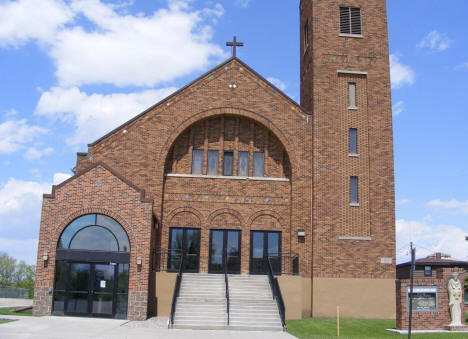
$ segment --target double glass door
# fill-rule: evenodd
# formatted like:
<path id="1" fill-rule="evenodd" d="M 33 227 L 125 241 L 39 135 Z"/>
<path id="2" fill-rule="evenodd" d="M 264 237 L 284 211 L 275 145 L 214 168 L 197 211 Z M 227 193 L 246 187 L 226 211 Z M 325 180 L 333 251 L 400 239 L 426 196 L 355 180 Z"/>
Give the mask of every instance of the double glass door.
<path id="1" fill-rule="evenodd" d="M 224 264 L 226 263 L 228 273 L 235 274 L 240 274 L 240 250 L 241 232 L 237 230 L 211 230 L 210 237 L 209 273 L 224 273 Z"/>
<path id="2" fill-rule="evenodd" d="M 168 263 L 168 271 L 178 271 L 180 266 L 182 255 L 185 251 L 184 267 L 183 272 L 199 272 L 200 238 L 200 229 L 186 228 L 170 228 L 169 250 Z"/>
<path id="3" fill-rule="evenodd" d="M 265 231 L 251 231 L 251 253 L 250 270 L 251 274 L 267 274 L 267 267 L 266 265 L 269 257 L 272 265 L 273 274 L 281 274 L 281 232 Z"/>
<path id="4" fill-rule="evenodd" d="M 59 314 L 89 316 L 116 317 L 125 318 L 127 309 L 128 279 L 128 264 L 111 264 L 83 263 L 59 261 L 56 266 L 56 275 L 54 299 L 54 313 Z"/>

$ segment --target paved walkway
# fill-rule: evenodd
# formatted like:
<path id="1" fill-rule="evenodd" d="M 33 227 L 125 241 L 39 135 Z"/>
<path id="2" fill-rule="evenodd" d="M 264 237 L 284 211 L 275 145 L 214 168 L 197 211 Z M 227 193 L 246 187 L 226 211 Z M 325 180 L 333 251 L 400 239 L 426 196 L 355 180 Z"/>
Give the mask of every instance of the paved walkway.
<path id="1" fill-rule="evenodd" d="M 7 319 L 17 319 L 17 321 L 0 324 L 0 339 L 9 338 L 21 339 L 25 338 L 44 339 L 94 338 L 105 339 L 123 338 L 180 339 L 186 338 L 195 339 L 240 339 L 294 339 L 295 337 L 284 332 L 223 331 L 205 330 L 196 331 L 192 330 L 169 330 L 166 328 L 167 318 L 153 318 L 146 321 L 138 322 L 123 320 L 66 317 L 50 317 L 0 316 L 0 318 Z"/>
<path id="2" fill-rule="evenodd" d="M 0 307 L 17 307 L 28 306 L 32 306 L 33 302 L 33 300 L 31 299 L 25 299 L 5 298 L 0 298 Z"/>

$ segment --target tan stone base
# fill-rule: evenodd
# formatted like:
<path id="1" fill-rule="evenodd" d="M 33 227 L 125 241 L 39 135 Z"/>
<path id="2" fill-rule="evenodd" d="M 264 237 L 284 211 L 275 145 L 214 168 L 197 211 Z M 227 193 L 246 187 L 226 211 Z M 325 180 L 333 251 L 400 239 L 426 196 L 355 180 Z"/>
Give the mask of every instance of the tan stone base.
<path id="1" fill-rule="evenodd" d="M 336 307 L 339 306 L 341 317 L 346 318 L 374 318 L 376 319 L 395 318 L 395 280 L 391 279 L 364 279 L 342 278 L 314 278 L 313 283 L 313 297 L 312 302 L 313 304 L 312 317 L 336 317 Z"/>
<path id="2" fill-rule="evenodd" d="M 159 317 L 166 317 L 170 316 L 172 303 L 173 293 L 174 288 L 177 276 L 177 273 L 157 272 L 156 275 L 155 281 L 156 315 Z"/>
<path id="3" fill-rule="evenodd" d="M 449 325 L 444 327 L 445 330 L 453 332 L 468 332 L 468 326 L 463 325 L 461 326 L 453 326 Z"/>
<path id="4" fill-rule="evenodd" d="M 286 320 L 299 320 L 305 317 L 311 317 L 311 279 L 298 276 L 284 276 L 278 276 L 278 280 L 285 305 L 286 313 Z"/>
<path id="5" fill-rule="evenodd" d="M 34 290 L 34 295 L 33 308 L 32 313 L 39 316 L 50 315 L 52 310 L 52 293 L 49 293 L 49 287 L 43 286 L 36 286 Z"/>

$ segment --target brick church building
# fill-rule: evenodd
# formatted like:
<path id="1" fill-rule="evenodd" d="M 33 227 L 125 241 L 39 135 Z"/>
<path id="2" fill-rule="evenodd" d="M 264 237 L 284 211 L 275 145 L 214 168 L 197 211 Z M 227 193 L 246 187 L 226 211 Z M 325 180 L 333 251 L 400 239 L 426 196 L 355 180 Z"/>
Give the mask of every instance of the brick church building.
<path id="1" fill-rule="evenodd" d="M 89 145 L 87 153 L 78 153 L 74 176 L 56 187 L 43 197 L 34 301 L 34 314 L 97 316 L 143 320 L 150 316 L 169 316 L 179 270 L 183 277 L 198 273 L 203 277 L 228 271 L 229 278 L 267 274 L 265 262 L 272 263 L 283 297 L 287 319 L 334 316 L 338 305 L 344 317 L 390 318 L 395 316 L 395 247 L 393 146 L 386 9 L 384 0 L 302 0 L 300 4 L 301 103 L 296 103 L 235 56 L 211 70 L 175 93 Z"/>

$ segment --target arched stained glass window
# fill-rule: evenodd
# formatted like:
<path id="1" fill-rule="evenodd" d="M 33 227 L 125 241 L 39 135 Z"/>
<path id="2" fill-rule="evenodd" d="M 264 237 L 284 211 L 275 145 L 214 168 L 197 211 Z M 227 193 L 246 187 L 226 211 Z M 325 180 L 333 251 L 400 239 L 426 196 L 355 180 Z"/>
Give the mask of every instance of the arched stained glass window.
<path id="1" fill-rule="evenodd" d="M 111 252 L 130 252 L 130 246 L 127 234 L 121 225 L 113 219 L 107 216 L 99 214 L 88 214 L 77 218 L 68 225 L 62 233 L 58 243 L 58 248 L 68 249 L 95 250 Z"/>

